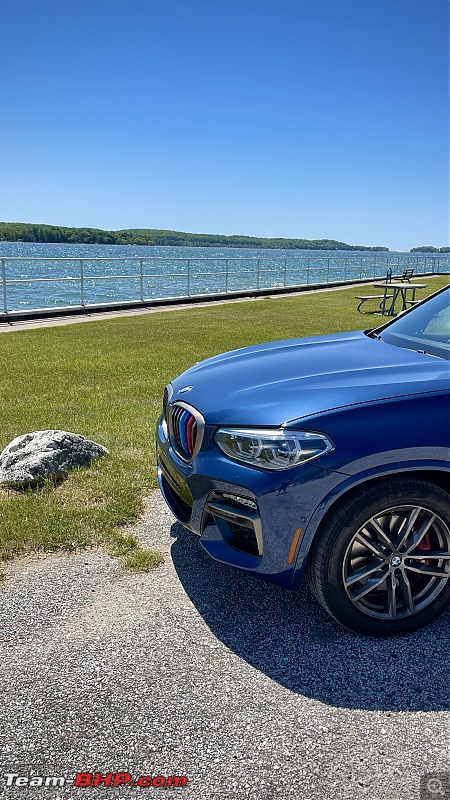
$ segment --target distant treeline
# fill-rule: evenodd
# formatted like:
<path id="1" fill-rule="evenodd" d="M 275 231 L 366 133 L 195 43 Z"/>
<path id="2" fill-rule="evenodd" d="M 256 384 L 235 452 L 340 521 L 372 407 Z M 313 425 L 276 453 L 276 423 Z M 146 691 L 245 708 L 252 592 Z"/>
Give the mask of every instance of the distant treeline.
<path id="1" fill-rule="evenodd" d="M 92 228 L 73 228 L 41 224 L 13 223 L 0 223 L 0 241 L 14 241 L 50 243 L 99 244 L 125 245 L 129 244 L 138 245 L 154 245 L 155 243 L 149 231 L 134 232 L 125 230 L 121 231 L 108 231 Z"/>
<path id="2" fill-rule="evenodd" d="M 450 247 L 444 247 L 438 248 L 428 245 L 430 246 L 424 246 L 412 248 L 410 252 L 438 253 L 446 253 L 450 252 Z"/>
<path id="3" fill-rule="evenodd" d="M 304 249 L 345 250 L 389 250 L 385 247 L 367 247 L 356 245 L 349 245 L 343 242 L 325 239 L 317 240 L 282 238 L 264 238 L 239 235 L 198 234 L 166 230 L 146 229 L 133 229 L 127 232 L 140 236 L 146 232 L 151 235 L 156 245 L 219 247 L 255 248 L 272 249 Z"/>
<path id="4" fill-rule="evenodd" d="M 378 251 L 388 251 L 389 248 L 380 246 L 370 247 L 348 244 L 334 240 L 323 239 L 319 240 L 275 238 L 263 238 L 237 235 L 232 236 L 209 234 L 197 234 L 166 230 L 146 229 L 129 229 L 114 231 L 108 231 L 92 228 L 73 228 L 40 224 L 16 223 L 0 223 L 0 241 L 14 241 L 50 243 L 137 245 L 224 247 L 282 249 L 342 250 L 355 251 L 361 250 Z"/>

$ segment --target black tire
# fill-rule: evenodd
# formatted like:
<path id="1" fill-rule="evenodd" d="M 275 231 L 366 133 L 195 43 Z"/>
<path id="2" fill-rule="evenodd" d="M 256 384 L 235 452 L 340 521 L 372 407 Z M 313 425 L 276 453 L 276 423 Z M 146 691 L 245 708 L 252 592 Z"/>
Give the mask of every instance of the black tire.
<path id="1" fill-rule="evenodd" d="M 308 577 L 313 592 L 321 604 L 336 621 L 353 632 L 376 636 L 386 636 L 404 634 L 420 628 L 435 619 L 450 603 L 450 495 L 427 480 L 408 478 L 373 484 L 339 503 L 315 538 L 308 562 Z"/>

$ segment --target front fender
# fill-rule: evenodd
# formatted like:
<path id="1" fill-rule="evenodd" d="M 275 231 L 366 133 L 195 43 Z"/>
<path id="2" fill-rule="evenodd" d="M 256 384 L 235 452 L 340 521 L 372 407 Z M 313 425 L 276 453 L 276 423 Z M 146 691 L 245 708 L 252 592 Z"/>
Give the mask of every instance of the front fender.
<path id="1" fill-rule="evenodd" d="M 322 499 L 311 516 L 302 538 L 295 563 L 292 581 L 292 588 L 297 588 L 300 583 L 306 567 L 307 560 L 313 541 L 325 519 L 332 513 L 333 507 L 338 505 L 350 492 L 354 493 L 358 488 L 367 486 L 367 484 L 387 478 L 405 477 L 405 473 L 409 475 L 426 471 L 445 474 L 450 485 L 449 449 L 444 447 L 440 448 L 433 448 L 435 458 L 430 458 L 430 448 L 419 447 L 408 450 L 409 460 L 398 460 L 405 457 L 405 449 L 367 456 L 345 465 L 345 470 L 347 474 L 339 484 L 333 487 L 329 493 Z"/>

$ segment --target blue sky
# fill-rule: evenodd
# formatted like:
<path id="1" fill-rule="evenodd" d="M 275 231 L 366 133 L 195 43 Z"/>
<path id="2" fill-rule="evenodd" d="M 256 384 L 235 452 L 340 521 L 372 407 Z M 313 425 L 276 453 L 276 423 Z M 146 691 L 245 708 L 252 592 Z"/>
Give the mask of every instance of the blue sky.
<path id="1" fill-rule="evenodd" d="M 164 228 L 196 232 L 308 238 L 334 238 L 353 244 L 382 245 L 401 250 L 424 244 L 448 245 L 448 0 L 163 0 L 78 0 L 71 4 L 46 0 L 2 0 L 1 92 L 0 219 L 114 229 L 132 227 Z"/>

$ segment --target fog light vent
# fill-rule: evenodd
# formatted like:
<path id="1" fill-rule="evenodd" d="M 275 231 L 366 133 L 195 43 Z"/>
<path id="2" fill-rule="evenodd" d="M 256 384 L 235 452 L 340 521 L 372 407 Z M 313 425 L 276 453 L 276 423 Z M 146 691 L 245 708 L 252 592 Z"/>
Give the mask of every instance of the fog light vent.
<path id="1" fill-rule="evenodd" d="M 250 508 L 239 507 L 235 498 L 250 500 L 239 495 L 222 495 L 216 500 L 209 500 L 204 508 L 212 516 L 224 539 L 234 548 L 261 558 L 263 554 L 263 542 L 261 521 L 259 515 L 255 509 L 257 504 L 250 501 L 254 507 Z M 225 497 L 234 503 L 225 503 Z"/>

